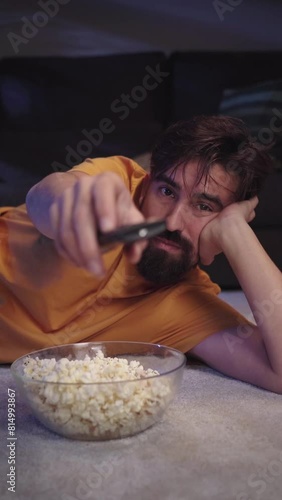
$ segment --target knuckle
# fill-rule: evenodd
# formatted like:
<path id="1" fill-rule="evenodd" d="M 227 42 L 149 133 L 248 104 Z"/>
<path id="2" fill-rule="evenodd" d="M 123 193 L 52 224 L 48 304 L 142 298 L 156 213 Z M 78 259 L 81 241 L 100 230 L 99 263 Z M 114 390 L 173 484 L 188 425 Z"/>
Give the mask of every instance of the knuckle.
<path id="1" fill-rule="evenodd" d="M 104 172 L 99 174 L 94 178 L 96 181 L 96 183 L 100 182 L 104 182 L 108 179 L 109 175 L 109 173 L 108 172 Z"/>
<path id="2" fill-rule="evenodd" d="M 108 188 L 109 182 L 113 181 L 118 183 L 123 184 L 122 181 L 118 175 L 113 172 L 103 172 L 101 173 L 96 175 L 93 179 L 93 185 L 95 186 L 100 185 L 98 186 L 105 184 Z"/>

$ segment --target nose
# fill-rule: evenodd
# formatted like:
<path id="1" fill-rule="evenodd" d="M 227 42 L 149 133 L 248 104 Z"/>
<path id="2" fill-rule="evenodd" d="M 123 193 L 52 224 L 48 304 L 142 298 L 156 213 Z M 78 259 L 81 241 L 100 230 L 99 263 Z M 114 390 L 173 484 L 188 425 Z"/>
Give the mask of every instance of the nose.
<path id="1" fill-rule="evenodd" d="M 166 219 L 166 225 L 168 230 L 172 232 L 177 231 L 182 232 L 185 226 L 185 220 L 183 207 L 180 205 L 176 205 L 172 211 L 167 214 Z"/>

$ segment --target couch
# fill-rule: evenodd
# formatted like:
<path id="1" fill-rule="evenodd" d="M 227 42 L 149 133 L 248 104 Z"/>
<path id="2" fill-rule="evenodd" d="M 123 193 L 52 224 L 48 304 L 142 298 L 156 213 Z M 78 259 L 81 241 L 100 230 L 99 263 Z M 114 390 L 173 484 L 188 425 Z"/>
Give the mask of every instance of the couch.
<path id="1" fill-rule="evenodd" d="M 0 204 L 15 206 L 24 202 L 29 187 L 53 171 L 66 171 L 87 157 L 106 156 L 118 154 L 148 159 L 148 154 L 159 134 L 172 122 L 199 114 L 231 114 L 242 117 L 255 130 L 253 119 L 259 114 L 260 120 L 257 131 L 268 129 L 268 138 L 272 135 L 278 142 L 275 152 L 275 168 L 262 189 L 256 218 L 252 224 L 253 228 L 264 247 L 277 265 L 282 269 L 282 151 L 279 147 L 282 133 L 277 128 L 273 131 L 270 124 L 274 108 L 282 116 L 282 67 L 280 63 L 281 53 L 254 53 L 196 52 L 174 53 L 169 56 L 159 52 L 97 57 L 71 58 L 50 57 L 42 58 L 19 58 L 3 59 L 0 63 L 0 114 L 1 118 L 0 151 Z M 239 284 L 224 256 L 220 254 L 207 269 L 212 278 L 224 288 L 238 288 Z M 269 99 L 269 93 L 260 88 L 262 99 L 267 93 L 266 102 L 250 116 L 244 103 L 255 85 L 278 83 Z M 240 105 L 231 107 L 235 96 Z"/>

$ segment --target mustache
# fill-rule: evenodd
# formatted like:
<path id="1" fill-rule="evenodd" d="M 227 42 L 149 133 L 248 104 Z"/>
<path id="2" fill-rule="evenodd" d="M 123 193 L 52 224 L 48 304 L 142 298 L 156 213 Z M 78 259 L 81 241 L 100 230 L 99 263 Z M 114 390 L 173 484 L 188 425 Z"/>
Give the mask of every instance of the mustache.
<path id="1" fill-rule="evenodd" d="M 173 231 L 165 230 L 165 231 L 158 235 L 158 237 L 165 239 L 169 241 L 178 245 L 186 251 L 191 249 L 192 247 L 192 243 L 188 240 L 187 239 L 182 237 L 180 232 L 178 231 Z"/>

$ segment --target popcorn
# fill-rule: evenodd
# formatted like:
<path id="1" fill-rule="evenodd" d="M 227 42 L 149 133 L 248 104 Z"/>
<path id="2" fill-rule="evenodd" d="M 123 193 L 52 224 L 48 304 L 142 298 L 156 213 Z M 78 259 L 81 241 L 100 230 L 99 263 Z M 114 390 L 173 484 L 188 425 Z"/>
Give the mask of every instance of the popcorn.
<path id="1" fill-rule="evenodd" d="M 53 359 L 26 358 L 24 365 L 25 383 L 29 391 L 29 400 L 38 418 L 50 428 L 68 437 L 79 439 L 108 439 L 128 436 L 144 430 L 158 420 L 172 396 L 172 389 L 167 377 L 156 378 L 159 372 L 152 369 L 146 369 L 136 360 L 131 361 L 121 358 L 105 357 L 101 350 L 96 353 L 96 357 L 90 358 L 87 354 L 83 360 L 71 360 L 64 358 L 57 361 Z"/>

